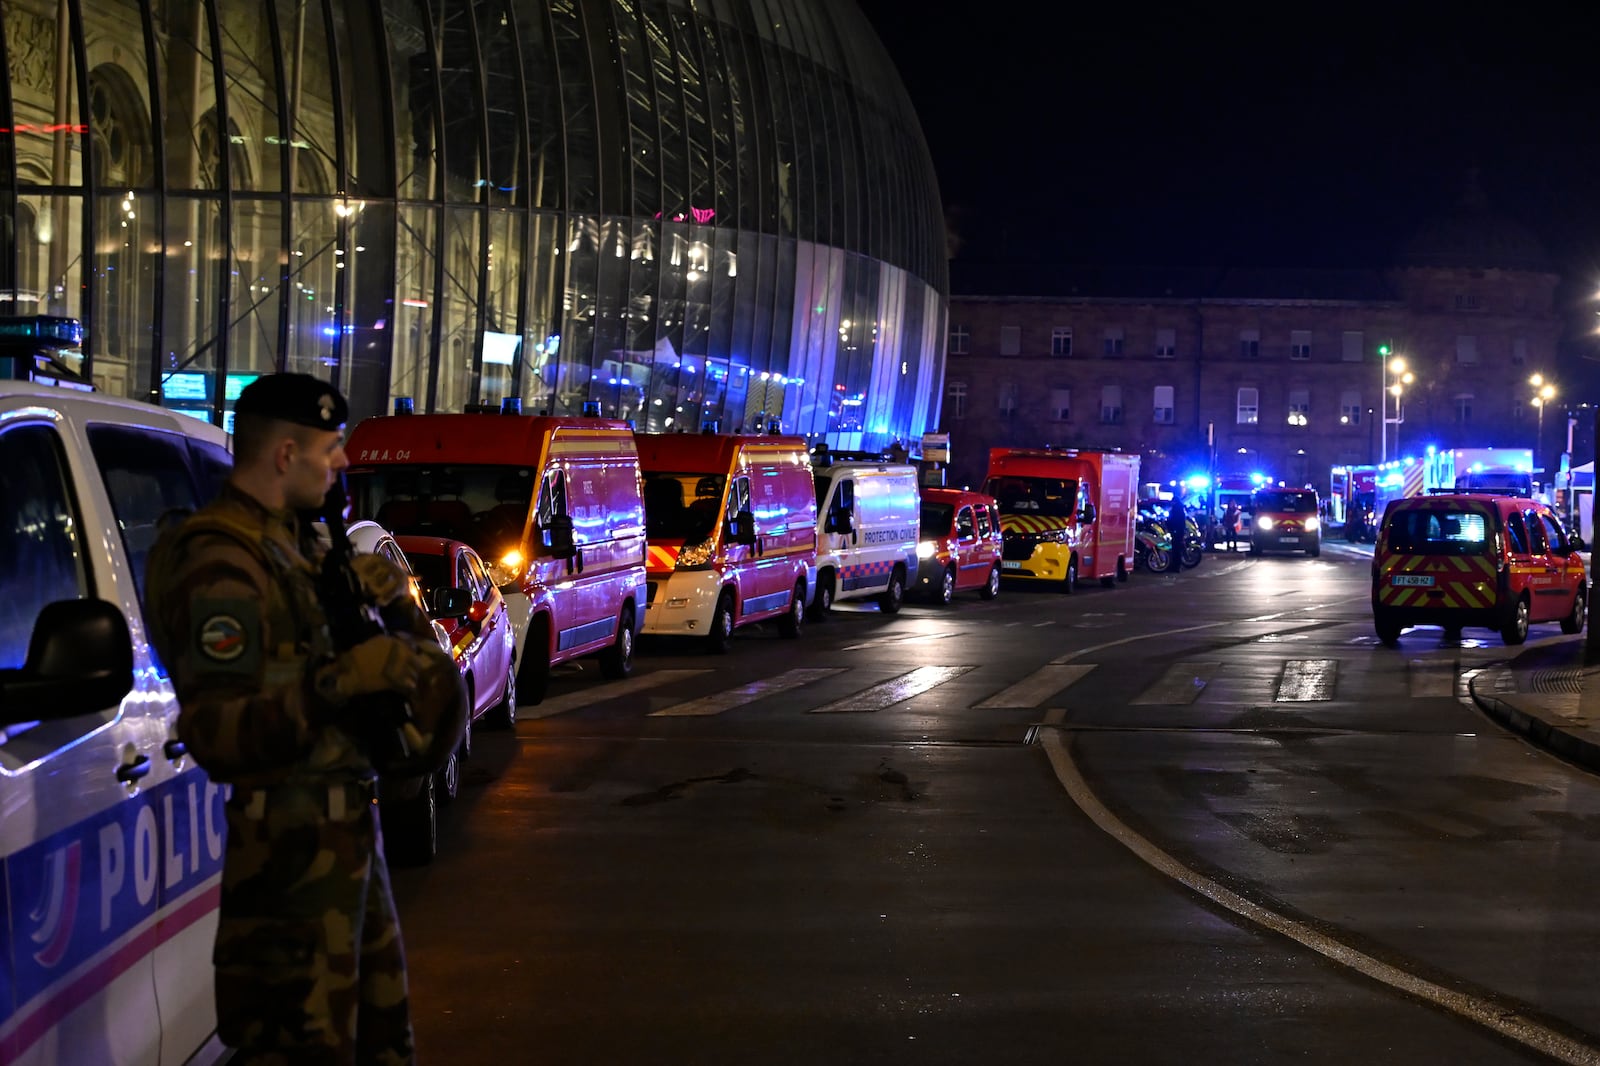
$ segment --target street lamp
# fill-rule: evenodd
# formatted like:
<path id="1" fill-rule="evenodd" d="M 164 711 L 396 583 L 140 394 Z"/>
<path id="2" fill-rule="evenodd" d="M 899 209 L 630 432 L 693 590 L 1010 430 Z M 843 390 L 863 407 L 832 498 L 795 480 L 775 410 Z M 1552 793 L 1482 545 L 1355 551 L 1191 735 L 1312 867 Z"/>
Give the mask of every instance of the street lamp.
<path id="1" fill-rule="evenodd" d="M 1381 462 L 1386 462 L 1388 442 L 1387 426 L 1391 424 L 1396 425 L 1395 444 L 1397 457 L 1399 453 L 1399 425 L 1404 422 L 1403 405 L 1403 396 L 1404 388 L 1415 380 L 1414 375 L 1407 368 L 1407 364 L 1403 358 L 1396 356 L 1388 361 L 1386 368 L 1386 391 L 1395 397 L 1395 414 L 1393 418 L 1388 416 L 1387 399 L 1382 399 L 1382 413 L 1381 417 L 1383 442 L 1381 452 Z M 1387 375 L 1393 375 L 1393 381 L 1389 383 Z"/>
<path id="2" fill-rule="evenodd" d="M 1534 394 L 1530 402 L 1538 411 L 1534 456 L 1534 466 L 1539 472 L 1543 470 L 1541 457 L 1542 445 L 1542 425 L 1544 409 L 1555 396 L 1557 391 L 1553 384 L 1548 384 L 1540 373 L 1535 373 L 1529 379 L 1529 384 L 1534 388 Z"/>

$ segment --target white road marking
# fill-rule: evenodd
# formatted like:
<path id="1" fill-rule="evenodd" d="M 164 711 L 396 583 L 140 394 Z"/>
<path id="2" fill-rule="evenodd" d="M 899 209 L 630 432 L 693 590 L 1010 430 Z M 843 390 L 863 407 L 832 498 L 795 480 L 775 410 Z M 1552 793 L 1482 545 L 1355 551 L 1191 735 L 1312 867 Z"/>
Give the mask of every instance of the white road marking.
<path id="1" fill-rule="evenodd" d="M 705 697 L 680 703 L 652 712 L 650 716 L 707 716 L 720 714 L 726 711 L 755 701 L 766 696 L 796 688 L 817 680 L 844 672 L 846 668 L 801 668 L 788 671 L 775 677 L 759 681 Z"/>
<path id="2" fill-rule="evenodd" d="M 536 705 L 520 708 L 516 715 L 519 721 L 541 719 L 584 708 L 608 700 L 710 672 L 706 670 L 666 670 L 570 692 L 554 698 L 549 698 Z"/>
<path id="3" fill-rule="evenodd" d="M 1037 707 L 1048 698 L 1074 684 L 1095 669 L 1095 664 L 1047 665 L 998 693 L 974 705 L 974 709 L 1007 708 L 1026 708 Z"/>
<path id="4" fill-rule="evenodd" d="M 1337 674 L 1338 660 L 1328 659 L 1286 660 L 1274 702 L 1320 702 L 1331 701 L 1334 697 Z"/>
<path id="5" fill-rule="evenodd" d="M 933 631 L 935 632 L 920 633 L 875 639 L 843 647 L 842 651 L 851 651 L 868 649 L 878 647 L 913 643 L 925 640 L 939 639 L 959 635 L 959 631 Z"/>
<path id="6" fill-rule="evenodd" d="M 927 691 L 976 668 L 972 666 L 924 666 L 826 705 L 811 709 L 808 713 L 869 713 L 878 711 Z"/>
<path id="7" fill-rule="evenodd" d="M 1186 705 L 1194 702 L 1221 666 L 1221 662 L 1211 661 L 1196 662 L 1178 662 L 1169 667 L 1161 678 L 1129 703 L 1138 706 L 1169 705 Z"/>

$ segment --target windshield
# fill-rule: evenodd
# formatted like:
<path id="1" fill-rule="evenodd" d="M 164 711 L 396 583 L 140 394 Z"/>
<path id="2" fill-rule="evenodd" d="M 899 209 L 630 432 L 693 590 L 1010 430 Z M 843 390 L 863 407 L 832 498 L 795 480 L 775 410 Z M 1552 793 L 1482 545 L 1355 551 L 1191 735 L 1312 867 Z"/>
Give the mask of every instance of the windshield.
<path id="1" fill-rule="evenodd" d="M 920 529 L 923 540 L 946 535 L 950 531 L 954 510 L 952 505 L 940 503 L 922 503 L 920 513 Z"/>
<path id="2" fill-rule="evenodd" d="M 694 473 L 650 471 L 645 473 L 643 489 L 647 539 L 678 540 L 691 544 L 708 540 L 714 532 L 721 509 L 726 485 L 725 476 Z"/>
<path id="3" fill-rule="evenodd" d="M 1002 514 L 1024 514 L 1065 518 L 1075 515 L 1079 484 L 1074 479 L 1004 476 L 990 478 L 985 483 L 983 493 L 996 497 Z"/>
<path id="4" fill-rule="evenodd" d="M 425 535 L 465 541 L 486 557 L 497 558 L 520 541 L 537 481 L 533 468 L 524 466 L 394 466 L 376 467 L 348 475 L 353 519 L 371 519 L 395 535 Z"/>
<path id="5" fill-rule="evenodd" d="M 1316 514 L 1317 504 L 1315 496 L 1309 493 L 1296 491 L 1259 491 L 1254 495 L 1256 509 L 1276 513 L 1297 513 Z"/>
<path id="6" fill-rule="evenodd" d="M 1392 514 L 1387 533 L 1387 543 L 1391 550 L 1411 553 L 1441 555 L 1465 555 L 1482 553 L 1487 547 L 1489 530 L 1485 515 L 1481 512 L 1442 507 L 1425 509 L 1417 508 L 1398 509 Z"/>

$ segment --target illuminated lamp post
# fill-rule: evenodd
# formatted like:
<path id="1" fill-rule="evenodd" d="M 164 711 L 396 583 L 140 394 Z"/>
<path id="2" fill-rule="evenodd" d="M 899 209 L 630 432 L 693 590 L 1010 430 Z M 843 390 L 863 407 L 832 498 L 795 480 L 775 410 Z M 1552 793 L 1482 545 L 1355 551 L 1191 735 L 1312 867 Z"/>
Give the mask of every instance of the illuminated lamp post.
<path id="1" fill-rule="evenodd" d="M 1403 358 L 1396 356 L 1388 361 L 1386 368 L 1386 392 L 1395 397 L 1395 414 L 1393 418 L 1389 418 L 1386 398 L 1382 398 L 1382 445 L 1380 462 L 1387 462 L 1388 441 L 1387 426 L 1391 424 L 1396 426 L 1394 437 L 1397 458 L 1400 454 L 1399 441 L 1399 425 L 1404 422 L 1403 403 L 1404 388 L 1415 380 L 1414 376 L 1407 368 L 1407 364 Z M 1389 349 L 1387 344 L 1379 350 L 1387 355 Z M 1387 375 L 1393 375 L 1393 382 L 1388 382 Z"/>
<path id="2" fill-rule="evenodd" d="M 1556 388 L 1551 384 L 1547 383 L 1541 373 L 1535 373 L 1529 379 L 1529 385 L 1533 387 L 1534 393 L 1530 402 L 1537 410 L 1536 437 L 1533 452 L 1533 464 L 1536 470 L 1543 470 L 1541 453 L 1542 449 L 1542 426 L 1545 407 L 1556 395 Z"/>

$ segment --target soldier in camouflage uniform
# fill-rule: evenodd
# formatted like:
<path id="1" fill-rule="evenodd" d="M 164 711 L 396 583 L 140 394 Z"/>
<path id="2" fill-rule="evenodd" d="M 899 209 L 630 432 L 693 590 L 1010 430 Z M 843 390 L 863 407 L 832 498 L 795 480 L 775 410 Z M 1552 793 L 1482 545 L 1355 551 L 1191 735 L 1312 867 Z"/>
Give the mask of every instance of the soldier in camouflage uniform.
<path id="1" fill-rule="evenodd" d="M 232 786 L 226 809 L 228 832 L 214 960 L 219 1037 L 237 1051 L 236 1064 L 413 1063 L 404 957 L 383 853 L 374 795 L 374 769 L 346 712 L 368 694 L 393 693 L 415 700 L 424 689 L 445 708 L 440 717 L 466 713 L 458 672 L 411 599 L 406 577 L 380 556 L 358 556 L 353 566 L 371 600 L 380 605 L 389 631 L 335 655 L 316 585 L 321 553 L 302 510 L 317 507 L 347 461 L 342 446 L 346 404 L 333 387 L 306 375 L 271 375 L 248 385 L 236 403 L 235 469 L 217 500 L 165 532 L 151 556 L 146 589 L 152 640 L 171 673 L 179 705 L 178 736 L 212 779 Z"/>

